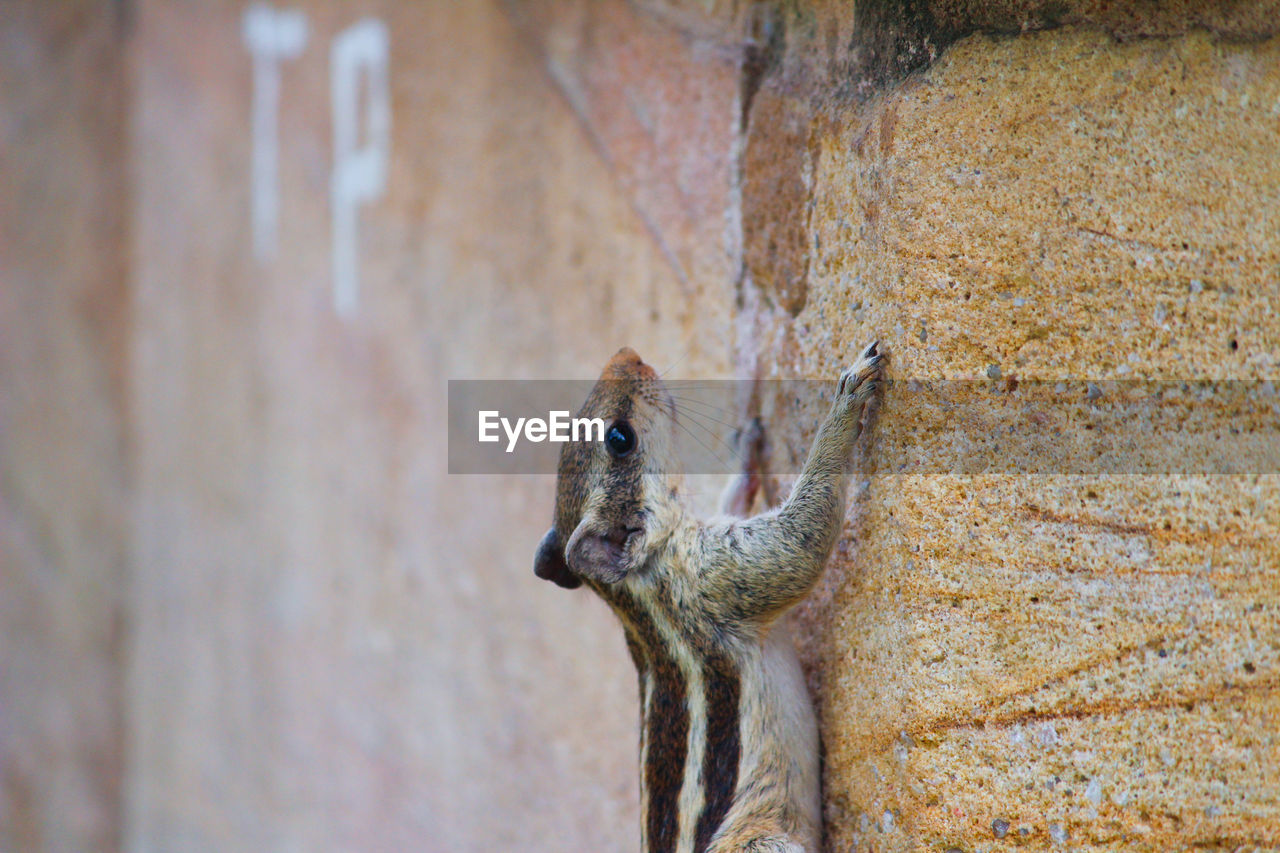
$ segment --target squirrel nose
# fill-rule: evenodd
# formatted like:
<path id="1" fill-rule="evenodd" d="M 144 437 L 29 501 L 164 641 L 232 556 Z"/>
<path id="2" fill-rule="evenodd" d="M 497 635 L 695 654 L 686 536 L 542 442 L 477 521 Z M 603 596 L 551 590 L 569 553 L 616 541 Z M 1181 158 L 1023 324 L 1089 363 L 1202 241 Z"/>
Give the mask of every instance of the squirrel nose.
<path id="1" fill-rule="evenodd" d="M 629 347 L 623 347 L 612 358 L 605 367 L 605 375 L 618 379 L 635 378 L 648 379 L 656 379 L 656 373 L 650 365 L 645 364 L 639 355 Z"/>

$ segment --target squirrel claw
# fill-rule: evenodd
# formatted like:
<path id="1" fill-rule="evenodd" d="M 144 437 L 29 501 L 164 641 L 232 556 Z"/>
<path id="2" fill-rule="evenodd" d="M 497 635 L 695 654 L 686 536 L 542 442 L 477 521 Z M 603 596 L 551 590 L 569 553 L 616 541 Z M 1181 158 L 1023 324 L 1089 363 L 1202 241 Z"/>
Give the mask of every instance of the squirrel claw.
<path id="1" fill-rule="evenodd" d="M 880 376 L 886 357 L 878 352 L 879 341 L 875 341 L 864 350 L 861 357 L 857 363 L 843 371 L 840 377 L 838 393 L 842 395 L 855 395 L 859 402 L 869 399 L 874 392 L 877 384 L 874 380 Z"/>

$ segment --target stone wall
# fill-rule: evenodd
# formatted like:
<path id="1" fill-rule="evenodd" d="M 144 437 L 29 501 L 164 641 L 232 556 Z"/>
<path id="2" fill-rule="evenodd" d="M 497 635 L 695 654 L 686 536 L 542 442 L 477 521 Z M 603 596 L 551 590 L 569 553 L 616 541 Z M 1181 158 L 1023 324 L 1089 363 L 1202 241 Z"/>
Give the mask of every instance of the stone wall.
<path id="1" fill-rule="evenodd" d="M 552 478 L 447 475 L 444 403 L 448 378 L 588 378 L 622 344 L 684 377 L 830 377 L 872 337 L 886 343 L 895 381 L 1001 377 L 1010 398 L 1037 380 L 1274 379 L 1280 369 L 1280 50 L 1276 4 L 754 3 L 653 0 L 301 3 L 279 25 L 276 180 L 255 172 L 254 98 L 262 95 L 241 3 L 142 1 L 5 17 L 3 57 L 4 198 L 62 200 L 31 215 L 5 208 L 0 326 L 4 444 L 0 847 L 191 849 L 631 850 L 637 845 L 635 679 L 614 619 L 596 599 L 534 580 L 531 554 L 550 518 Z M 827 850 L 1280 848 L 1280 482 L 1275 474 L 973 473 L 898 470 L 886 461 L 936 415 L 901 381 L 888 389 L 838 555 L 795 619 L 824 734 Z M 384 27 L 390 122 L 384 176 L 357 205 L 355 233 L 335 215 L 336 127 L 349 119 L 332 79 L 346 45 L 375 65 Z M 768 423 L 776 454 L 802 455 L 815 424 L 779 414 Z M 275 229 L 255 227 L 255 191 L 278 199 Z M 368 116 L 379 94 L 376 76 L 361 78 L 355 115 Z M 356 249 L 355 280 L 335 273 L 335 249 Z M 47 140 L 66 140 L 77 168 L 65 169 Z M 377 147 L 378 130 L 360 124 L 353 144 Z"/>
<path id="2" fill-rule="evenodd" d="M 874 466 L 856 524 L 861 542 L 835 563 L 803 615 L 827 750 L 827 826 L 832 849 L 995 849 L 1022 844 L 1119 849 L 1235 848 L 1280 845 L 1279 647 L 1280 497 L 1275 472 L 1234 477 L 1147 474 L 909 475 Z M 1204 33 L 1123 43 L 1094 30 L 1065 29 L 1010 38 L 973 37 L 952 46 L 933 67 L 854 108 L 830 112 L 811 122 L 807 300 L 799 312 L 780 306 L 760 324 L 771 359 L 800 376 L 830 373 L 873 330 L 890 342 L 896 378 L 1049 380 L 1074 379 L 1268 379 L 1276 376 L 1280 337 L 1274 306 L 1280 291 L 1280 182 L 1272 152 L 1280 142 L 1280 44 L 1229 44 Z M 888 446 L 919 417 L 910 392 L 898 385 L 884 401 L 880 440 Z M 802 447 L 809 427 L 792 423 L 792 443 Z"/>

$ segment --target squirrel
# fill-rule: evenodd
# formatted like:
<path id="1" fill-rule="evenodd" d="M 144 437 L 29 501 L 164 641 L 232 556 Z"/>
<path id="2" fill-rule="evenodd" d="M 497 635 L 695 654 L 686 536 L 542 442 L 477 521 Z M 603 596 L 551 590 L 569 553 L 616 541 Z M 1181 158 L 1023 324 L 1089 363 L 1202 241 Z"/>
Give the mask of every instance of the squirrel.
<path id="1" fill-rule="evenodd" d="M 705 521 L 694 518 L 681 501 L 680 476 L 673 449 L 677 407 L 655 371 L 628 347 L 611 358 L 579 413 L 608 423 L 603 441 L 566 442 L 559 459 L 554 522 L 536 550 L 535 575 L 570 589 L 586 584 L 613 609 L 624 627 L 627 646 L 640 678 L 641 849 L 647 853 L 798 853 L 818 850 L 821 836 L 819 745 L 816 717 L 791 639 L 776 620 L 816 584 L 841 530 L 853 443 L 861 433 L 864 408 L 875 392 L 884 359 L 873 342 L 840 377 L 834 400 L 789 497 L 777 508 L 745 519 L 760 484 L 764 432 L 757 419 L 743 433 L 744 469 L 732 478 L 721 499 L 721 515 Z"/>

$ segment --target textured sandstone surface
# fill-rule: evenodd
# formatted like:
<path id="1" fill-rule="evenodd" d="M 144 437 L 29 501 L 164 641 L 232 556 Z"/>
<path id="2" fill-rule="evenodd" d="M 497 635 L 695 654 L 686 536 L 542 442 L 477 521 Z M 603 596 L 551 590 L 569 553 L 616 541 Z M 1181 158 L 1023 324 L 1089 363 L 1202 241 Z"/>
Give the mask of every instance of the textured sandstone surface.
<path id="1" fill-rule="evenodd" d="M 836 563 L 804 615 L 826 736 L 828 832 L 832 849 L 998 849 L 1025 843 L 1160 850 L 1189 846 L 1280 845 L 1280 479 L 1274 472 L 1245 476 L 965 476 L 900 474 L 874 467 L 855 526 L 862 544 Z M 1120 46 L 1101 33 L 1058 31 L 999 41 L 977 36 L 956 46 L 931 69 L 865 106 L 814 122 L 809 297 L 798 316 L 762 323 L 781 372 L 828 374 L 874 329 L 887 342 L 898 378 L 980 378 L 994 365 L 1015 378 L 1275 379 L 1280 351 L 1280 173 L 1272 153 L 1280 143 L 1280 44 L 1225 45 L 1200 34 Z M 885 444 L 917 416 L 909 389 L 901 384 L 887 395 L 879 426 Z"/>
<path id="2" fill-rule="evenodd" d="M 281 66 L 279 246 L 270 261 L 251 254 L 251 75 L 239 4 L 140 0 L 85 19 L 5 15 L 0 108 L 5 155 L 0 304 L 0 848 L 635 850 L 636 682 L 616 623 L 599 601 L 533 579 L 530 559 L 551 515 L 552 478 L 448 476 L 444 410 L 447 378 L 588 378 L 624 343 L 679 377 L 830 377 L 874 336 L 893 354 L 889 387 L 835 560 L 795 619 L 824 737 L 827 850 L 1280 849 L 1280 473 L 1204 476 L 1213 448 L 1189 449 L 1182 473 L 1076 472 L 1066 446 L 1019 474 L 1014 439 L 976 435 L 974 453 L 1004 465 L 980 474 L 928 465 L 955 452 L 946 418 L 985 410 L 974 387 L 954 410 L 930 408 L 907 380 L 1000 379 L 996 393 L 1040 428 L 1070 428 L 1078 414 L 1035 397 L 1058 380 L 1280 379 L 1280 14 L 1275 3 L 747 3 L 682 0 L 306 3 L 307 47 Z M 331 40 L 366 14 L 390 31 L 391 143 L 387 192 L 360 212 L 360 298 L 353 316 L 338 317 L 330 290 Z M 776 453 L 802 456 L 816 423 L 775 400 L 765 408 Z M 1172 411 L 1213 418 L 1212 404 L 1177 404 Z"/>

